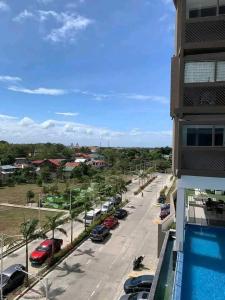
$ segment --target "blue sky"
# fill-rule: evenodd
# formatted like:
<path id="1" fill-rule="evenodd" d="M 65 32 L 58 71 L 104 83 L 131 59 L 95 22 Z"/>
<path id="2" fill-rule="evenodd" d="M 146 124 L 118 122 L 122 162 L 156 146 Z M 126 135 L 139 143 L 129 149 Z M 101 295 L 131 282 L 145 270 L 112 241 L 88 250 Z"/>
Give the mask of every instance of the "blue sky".
<path id="1" fill-rule="evenodd" d="M 82 145 L 96 145 L 127 146 L 146 146 L 144 147 L 171 145 L 171 132 L 172 124 L 169 115 L 170 77 L 170 60 L 173 53 L 174 39 L 174 10 L 171 0 L 18 0 L 0 0 L 0 33 L 1 37 L 0 58 L 0 139 L 12 142 L 57 142 L 68 144 L 77 142 Z"/>

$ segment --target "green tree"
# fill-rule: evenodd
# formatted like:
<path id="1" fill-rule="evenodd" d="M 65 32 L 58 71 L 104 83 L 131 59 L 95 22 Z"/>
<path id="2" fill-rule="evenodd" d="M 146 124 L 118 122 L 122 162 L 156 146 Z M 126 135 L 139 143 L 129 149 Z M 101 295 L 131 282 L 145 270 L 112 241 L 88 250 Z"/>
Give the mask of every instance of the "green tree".
<path id="1" fill-rule="evenodd" d="M 62 217 L 63 215 L 63 213 L 59 213 L 55 215 L 46 216 L 47 221 L 44 226 L 44 228 L 47 232 L 48 230 L 52 231 L 52 237 L 53 241 L 55 237 L 55 231 L 58 231 L 63 234 L 67 236 L 67 234 L 66 230 L 61 227 L 60 227 L 63 223 L 64 225 L 64 221 Z M 49 261 L 49 265 L 51 265 L 53 260 L 54 252 L 54 242 L 52 244 L 52 250 L 51 255 Z"/>
<path id="2" fill-rule="evenodd" d="M 64 234 L 65 235 L 67 235 L 67 233 L 64 229 L 60 227 L 63 223 L 64 225 L 64 221 L 62 217 L 65 214 L 63 213 L 59 213 L 55 215 L 46 216 L 47 221 L 45 225 L 44 226 L 45 229 L 48 230 L 52 231 L 52 239 L 56 238 L 55 237 L 55 231 L 58 231 Z"/>
<path id="3" fill-rule="evenodd" d="M 26 194 L 27 204 L 32 202 L 32 198 L 33 200 L 35 196 L 35 194 L 32 190 L 28 190 Z"/>
<path id="4" fill-rule="evenodd" d="M 20 227 L 20 232 L 25 242 L 25 248 L 26 258 L 25 260 L 26 264 L 25 269 L 26 267 L 26 272 L 28 272 L 28 265 L 29 267 L 28 260 L 28 245 L 30 241 L 41 237 L 45 237 L 46 236 L 42 233 L 44 232 L 37 231 L 39 221 L 36 219 L 31 219 L 27 220 L 24 220 Z M 26 285 L 28 285 L 28 276 L 27 274 L 25 278 Z"/>

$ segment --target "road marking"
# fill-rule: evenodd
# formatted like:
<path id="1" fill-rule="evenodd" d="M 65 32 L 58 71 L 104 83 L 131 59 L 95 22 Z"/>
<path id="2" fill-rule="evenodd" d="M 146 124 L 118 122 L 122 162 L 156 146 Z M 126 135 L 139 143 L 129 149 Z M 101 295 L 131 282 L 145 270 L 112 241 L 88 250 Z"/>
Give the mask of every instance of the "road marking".
<path id="1" fill-rule="evenodd" d="M 99 288 L 102 281 L 102 280 L 97 284 L 96 289 L 98 289 Z"/>
<path id="2" fill-rule="evenodd" d="M 89 259 L 86 264 L 87 266 L 91 261 L 91 259 Z"/>
<path id="3" fill-rule="evenodd" d="M 93 297 L 95 293 L 95 290 L 94 290 L 91 295 L 91 297 Z"/>

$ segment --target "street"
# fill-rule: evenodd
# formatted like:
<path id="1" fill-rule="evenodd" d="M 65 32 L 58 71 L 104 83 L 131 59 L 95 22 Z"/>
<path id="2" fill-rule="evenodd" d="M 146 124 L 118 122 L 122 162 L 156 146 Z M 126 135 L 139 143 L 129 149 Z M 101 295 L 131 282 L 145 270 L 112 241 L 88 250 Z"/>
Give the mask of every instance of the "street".
<path id="1" fill-rule="evenodd" d="M 73 299 L 80 300 L 118 300 L 123 293 L 123 282 L 130 276 L 141 274 L 154 274 L 157 266 L 157 225 L 154 221 L 159 214 L 159 207 L 155 205 L 157 197 L 164 184 L 169 182 L 170 175 L 166 174 L 159 174 L 158 178 L 144 190 L 143 198 L 141 194 L 137 196 L 133 196 L 134 187 L 137 183 L 132 185 L 126 194 L 126 198 L 130 201 L 125 208 L 128 210 L 128 217 L 124 220 L 120 220 L 119 226 L 115 229 L 111 231 L 111 236 L 102 243 L 94 243 L 89 239 L 85 242 L 52 271 L 47 275 L 49 287 L 48 295 L 48 299 L 60 299 L 69 300 Z M 20 299 L 44 299 L 45 291 L 43 285 L 40 283 L 36 285 L 25 295 Z M 139 271 L 132 272 L 132 264 L 134 256 L 145 255 L 144 262 L 144 268 Z M 16 262 L 21 262 L 17 257 Z"/>

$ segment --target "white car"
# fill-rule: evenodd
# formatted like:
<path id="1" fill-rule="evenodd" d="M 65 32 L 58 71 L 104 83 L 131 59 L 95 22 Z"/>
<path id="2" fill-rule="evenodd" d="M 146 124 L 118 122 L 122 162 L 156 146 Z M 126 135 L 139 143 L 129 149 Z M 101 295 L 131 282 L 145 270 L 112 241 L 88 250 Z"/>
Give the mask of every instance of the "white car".
<path id="1" fill-rule="evenodd" d="M 102 213 L 106 213 L 110 211 L 112 209 L 113 209 L 114 206 L 112 202 L 108 201 L 104 203 L 103 204 L 101 209 Z"/>

